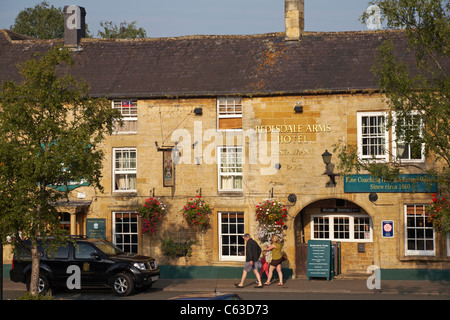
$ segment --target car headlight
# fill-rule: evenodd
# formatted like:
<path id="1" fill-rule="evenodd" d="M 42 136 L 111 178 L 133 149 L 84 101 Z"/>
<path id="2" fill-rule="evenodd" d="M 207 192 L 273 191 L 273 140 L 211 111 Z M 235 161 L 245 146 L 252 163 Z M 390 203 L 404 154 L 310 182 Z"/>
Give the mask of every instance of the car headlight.
<path id="1" fill-rule="evenodd" d="M 145 263 L 134 263 L 134 265 L 132 265 L 138 269 L 142 270 L 146 270 L 146 268 Z"/>

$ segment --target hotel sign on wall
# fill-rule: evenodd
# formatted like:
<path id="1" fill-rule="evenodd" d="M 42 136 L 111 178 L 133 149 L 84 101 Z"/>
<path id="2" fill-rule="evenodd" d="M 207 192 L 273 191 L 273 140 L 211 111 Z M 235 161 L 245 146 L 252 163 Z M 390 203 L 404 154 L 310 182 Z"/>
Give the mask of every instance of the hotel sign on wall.
<path id="1" fill-rule="evenodd" d="M 280 145 L 279 152 L 280 155 L 307 155 L 312 154 L 312 149 L 308 146 L 312 141 L 316 141 L 315 135 L 319 133 L 328 133 L 332 131 L 330 124 L 311 124 L 307 125 L 295 124 L 285 124 L 283 125 L 267 125 L 255 126 L 255 131 L 258 133 L 264 132 L 269 133 L 274 132 L 278 132 L 278 141 Z M 295 148 L 294 144 L 300 144 L 305 147 L 300 148 Z M 287 148 L 283 148 L 284 145 Z"/>
<path id="2" fill-rule="evenodd" d="M 308 125 L 290 124 L 283 125 L 267 125 L 255 126 L 256 132 L 265 132 L 269 133 L 274 132 L 279 132 L 279 137 L 278 139 L 280 144 L 287 143 L 308 143 L 311 141 L 310 134 L 313 134 L 325 132 L 331 132 L 331 124 L 312 124 Z"/>
<path id="3" fill-rule="evenodd" d="M 258 133 L 267 133 L 278 132 L 278 139 L 279 147 L 276 152 L 281 156 L 292 156 L 289 162 L 284 164 L 283 168 L 287 170 L 298 170 L 302 169 L 302 165 L 296 161 L 300 160 L 299 156 L 305 156 L 312 155 L 312 151 L 311 142 L 317 141 L 316 134 L 326 133 L 330 133 L 332 129 L 330 124 L 294 124 L 275 125 L 269 124 L 265 125 L 255 126 L 255 131 Z"/>
<path id="4" fill-rule="evenodd" d="M 431 193 L 437 192 L 437 183 L 428 181 L 430 176 L 423 174 L 405 174 L 399 175 L 399 181 L 393 182 L 380 179 L 367 174 L 357 174 L 353 175 L 344 175 L 344 192 L 349 193 L 369 193 L 373 192 L 382 193 Z"/>

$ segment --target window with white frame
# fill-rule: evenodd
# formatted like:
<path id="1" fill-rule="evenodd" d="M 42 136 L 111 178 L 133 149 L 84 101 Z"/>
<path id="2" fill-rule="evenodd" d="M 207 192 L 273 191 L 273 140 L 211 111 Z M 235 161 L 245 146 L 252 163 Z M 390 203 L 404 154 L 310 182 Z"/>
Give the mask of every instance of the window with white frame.
<path id="1" fill-rule="evenodd" d="M 242 129 L 242 97 L 219 97 L 217 100 L 217 114 L 218 130 L 238 130 Z"/>
<path id="2" fill-rule="evenodd" d="M 136 191 L 137 167 L 137 153 L 136 148 L 114 148 L 113 151 L 113 191 L 121 191 L 125 192 L 130 191 Z"/>
<path id="3" fill-rule="evenodd" d="M 112 102 L 113 108 L 119 110 L 122 116 L 122 123 L 121 127 L 117 121 L 114 126 L 114 133 L 137 133 L 137 100 L 113 100 Z"/>
<path id="4" fill-rule="evenodd" d="M 396 118 L 394 113 L 395 126 L 393 133 L 394 144 L 393 153 L 395 158 L 403 162 L 422 162 L 426 159 L 424 155 L 425 149 L 425 144 L 421 143 L 423 128 L 423 123 L 417 113 L 414 113 L 402 119 L 404 123 L 400 123 L 400 120 Z M 402 140 L 401 136 L 404 137 Z"/>
<path id="5" fill-rule="evenodd" d="M 311 215 L 311 221 L 312 225 L 311 232 L 311 238 L 316 240 L 318 239 L 339 241 L 348 242 L 356 241 L 359 242 L 371 242 L 373 238 L 372 233 L 372 224 L 371 219 L 368 215 L 360 214 L 345 215 L 327 214 L 319 214 L 317 215 Z"/>
<path id="6" fill-rule="evenodd" d="M 113 240 L 114 244 L 125 252 L 130 253 L 138 253 L 138 214 L 135 212 L 113 212 Z"/>
<path id="7" fill-rule="evenodd" d="M 245 261 L 245 241 L 243 237 L 245 233 L 245 229 L 244 212 L 219 212 L 218 218 L 219 220 L 219 237 L 220 259 L 222 261 Z"/>
<path id="8" fill-rule="evenodd" d="M 406 255 L 410 255 L 435 256 L 435 232 L 432 223 L 427 220 L 426 205 L 420 204 L 413 204 L 411 205 L 405 205 L 405 252 Z"/>
<path id="9" fill-rule="evenodd" d="M 389 161 L 388 154 L 388 132 L 385 125 L 386 119 L 386 113 L 382 112 L 362 112 L 357 114 L 357 128 L 358 150 L 358 154 L 361 159 L 372 159 Z"/>
<path id="10" fill-rule="evenodd" d="M 218 177 L 219 191 L 242 191 L 243 187 L 243 148 L 234 146 L 232 147 L 226 146 L 228 147 L 218 147 Z"/>

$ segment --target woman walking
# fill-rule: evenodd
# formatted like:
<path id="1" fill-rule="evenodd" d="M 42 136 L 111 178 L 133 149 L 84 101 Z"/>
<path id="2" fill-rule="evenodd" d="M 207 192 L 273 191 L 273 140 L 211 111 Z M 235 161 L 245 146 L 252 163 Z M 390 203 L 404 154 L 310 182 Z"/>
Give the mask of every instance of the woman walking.
<path id="1" fill-rule="evenodd" d="M 273 237 L 272 235 L 272 244 L 271 246 L 267 246 L 266 250 L 268 251 L 272 250 L 272 261 L 270 262 L 269 269 L 269 273 L 267 281 L 263 284 L 268 285 L 270 285 L 273 274 L 274 269 L 276 269 L 278 273 L 279 277 L 279 281 L 278 285 L 281 286 L 283 285 L 283 277 L 281 268 L 281 264 L 283 260 L 282 253 L 282 245 L 278 236 L 274 235 Z"/>

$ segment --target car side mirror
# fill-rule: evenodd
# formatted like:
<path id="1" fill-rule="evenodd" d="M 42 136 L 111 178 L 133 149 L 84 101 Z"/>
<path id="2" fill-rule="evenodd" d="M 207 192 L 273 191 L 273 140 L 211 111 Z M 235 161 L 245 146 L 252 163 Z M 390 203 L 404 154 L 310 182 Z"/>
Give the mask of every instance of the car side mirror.
<path id="1" fill-rule="evenodd" d="M 100 255 L 96 252 L 91 253 L 90 255 L 93 259 L 98 260 L 100 259 Z"/>

